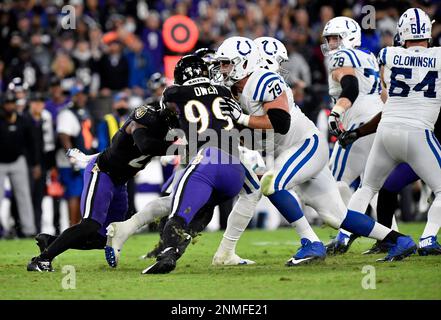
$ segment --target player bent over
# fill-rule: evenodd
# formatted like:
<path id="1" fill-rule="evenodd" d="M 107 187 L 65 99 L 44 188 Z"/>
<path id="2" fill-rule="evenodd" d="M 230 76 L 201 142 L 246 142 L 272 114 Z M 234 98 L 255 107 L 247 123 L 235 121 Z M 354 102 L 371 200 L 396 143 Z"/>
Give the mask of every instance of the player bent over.
<path id="1" fill-rule="evenodd" d="M 92 249 L 103 249 L 106 243 L 106 228 L 112 221 L 124 221 L 128 205 L 126 185 L 127 181 L 134 176 L 147 165 L 154 156 L 164 155 L 170 144 L 165 138 L 169 129 L 176 125 L 176 119 L 166 110 L 161 110 L 148 105 L 143 105 L 135 109 L 126 122 L 115 135 L 110 146 L 102 152 L 90 160 L 85 170 L 84 177 L 84 186 L 81 199 L 82 222 L 67 229 L 58 237 L 42 234 L 38 235 L 37 239 L 41 252 L 39 256 L 32 258 L 27 267 L 27 271 L 53 271 L 51 263 L 54 258 L 69 249 L 87 250 Z"/>
<path id="2" fill-rule="evenodd" d="M 161 240 L 166 248 L 158 255 L 156 263 L 145 269 L 142 274 L 167 273 L 175 269 L 177 261 L 182 254 L 179 248 L 181 243 L 189 238 L 186 229 L 203 206 L 208 205 L 217 205 L 236 196 L 243 187 L 245 175 L 245 170 L 239 159 L 239 139 L 224 139 L 226 131 L 234 129 L 233 121 L 230 117 L 222 115 L 220 108 L 223 103 L 231 97 L 231 93 L 227 88 L 210 84 L 208 65 L 199 57 L 191 55 L 182 58 L 177 64 L 174 71 L 175 85 L 166 89 L 163 94 L 163 102 L 167 108 L 178 114 L 180 125 L 189 144 L 190 150 L 194 145 L 198 151 L 184 171 L 174 189 L 170 215 L 162 233 Z M 193 113 L 196 108 L 198 117 Z"/>

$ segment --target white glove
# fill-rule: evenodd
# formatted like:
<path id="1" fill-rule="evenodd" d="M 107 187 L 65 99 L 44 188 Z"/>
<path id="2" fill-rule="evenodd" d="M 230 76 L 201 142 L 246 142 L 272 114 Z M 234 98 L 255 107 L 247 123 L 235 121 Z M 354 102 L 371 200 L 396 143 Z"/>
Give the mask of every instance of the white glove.
<path id="1" fill-rule="evenodd" d="M 72 148 L 67 150 L 66 155 L 73 167 L 79 169 L 83 169 L 86 167 L 88 163 L 96 154 L 92 155 L 87 155 L 80 151 L 80 150 L 76 148 Z"/>
<path id="2" fill-rule="evenodd" d="M 228 97 L 224 97 L 222 102 L 221 100 L 220 104 L 220 108 L 223 115 L 231 117 L 236 123 L 246 126 L 248 126 L 250 116 L 244 114 L 240 105 L 237 101 L 233 99 Z"/>
<path id="3" fill-rule="evenodd" d="M 331 134 L 338 137 L 342 132 L 341 127 L 341 116 L 345 110 L 344 108 L 338 105 L 337 105 L 333 107 L 333 108 L 330 115 L 329 114 L 328 122 L 329 130 Z"/>

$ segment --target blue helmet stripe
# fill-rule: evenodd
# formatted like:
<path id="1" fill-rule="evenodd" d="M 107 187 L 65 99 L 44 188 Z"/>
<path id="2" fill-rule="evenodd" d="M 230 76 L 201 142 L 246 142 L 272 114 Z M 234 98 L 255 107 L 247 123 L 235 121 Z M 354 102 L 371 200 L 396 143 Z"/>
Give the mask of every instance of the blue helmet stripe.
<path id="1" fill-rule="evenodd" d="M 416 8 L 414 9 L 416 17 L 417 30 L 417 34 L 420 34 L 420 19 L 419 14 L 417 9 Z"/>

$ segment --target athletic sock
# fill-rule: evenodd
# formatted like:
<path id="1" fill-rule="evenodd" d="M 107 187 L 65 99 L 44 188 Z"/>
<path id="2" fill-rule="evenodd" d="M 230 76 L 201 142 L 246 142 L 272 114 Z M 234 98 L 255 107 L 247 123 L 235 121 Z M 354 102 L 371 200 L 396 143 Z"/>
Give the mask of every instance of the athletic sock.
<path id="1" fill-rule="evenodd" d="M 84 244 L 86 240 L 97 232 L 101 226 L 99 223 L 94 220 L 90 219 L 86 219 L 81 221 L 82 222 L 67 229 L 47 248 L 41 253 L 40 257 L 44 259 L 52 261 L 54 258 L 68 249 L 77 248 Z"/>
<path id="2" fill-rule="evenodd" d="M 320 241 L 315 233 L 304 216 L 303 212 L 296 198 L 287 190 L 281 190 L 276 192 L 268 197 L 273 204 L 291 225 L 295 227 L 301 238 L 308 238 L 311 242 Z"/>
<path id="3" fill-rule="evenodd" d="M 378 223 L 370 217 L 366 215 L 356 211 L 348 210 L 347 214 L 345 218 L 342 223 L 341 228 L 352 232 L 353 233 L 367 237 L 373 238 L 379 240 L 383 240 L 387 235 L 392 230 Z"/>
<path id="4" fill-rule="evenodd" d="M 295 228 L 297 233 L 299 234 L 300 238 L 305 238 L 311 241 L 312 242 L 316 242 L 316 241 L 320 242 L 320 240 L 313 230 L 306 218 L 304 216 L 299 219 L 291 224 Z"/>
<path id="5" fill-rule="evenodd" d="M 391 227 L 392 225 L 393 218 L 395 211 L 398 207 L 398 197 L 397 199 L 398 194 L 395 192 L 391 192 L 382 187 L 379 192 L 378 198 L 377 211 L 377 221 L 381 224 L 387 227 Z"/>
<path id="6" fill-rule="evenodd" d="M 396 243 L 398 238 L 405 235 L 400 233 L 393 230 L 391 230 L 383 240 L 385 242 L 387 242 Z"/>
<path id="7" fill-rule="evenodd" d="M 287 190 L 281 190 L 272 194 L 268 197 L 272 203 L 274 205 L 290 224 L 291 224 L 299 219 L 304 216 L 303 212 L 298 202 L 294 196 Z"/>
<path id="8" fill-rule="evenodd" d="M 425 238 L 431 236 L 436 236 L 440 228 L 441 224 L 441 199 L 440 201 L 438 197 L 436 197 L 429 210 L 427 217 L 427 222 L 421 238 Z"/>
<path id="9" fill-rule="evenodd" d="M 242 234 L 244 232 L 253 216 L 257 203 L 261 196 L 256 197 L 240 196 L 238 200 L 234 206 L 232 211 L 228 217 L 227 226 L 218 250 L 235 253 L 236 245 Z"/>

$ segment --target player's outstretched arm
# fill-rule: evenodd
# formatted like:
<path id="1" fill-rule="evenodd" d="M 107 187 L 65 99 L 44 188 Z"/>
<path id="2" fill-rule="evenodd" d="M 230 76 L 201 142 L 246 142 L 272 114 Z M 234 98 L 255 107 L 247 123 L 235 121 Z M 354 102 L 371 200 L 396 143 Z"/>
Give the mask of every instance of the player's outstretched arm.
<path id="1" fill-rule="evenodd" d="M 358 80 L 356 79 L 354 68 L 350 67 L 342 67 L 332 71 L 332 78 L 336 81 L 340 82 L 341 88 L 342 86 L 342 91 L 333 108 L 329 117 L 329 128 L 332 135 L 339 136 L 341 133 L 340 124 L 342 115 L 346 110 L 350 108 L 358 96 L 359 92 Z"/>
<path id="2" fill-rule="evenodd" d="M 247 115 L 242 112 L 242 109 L 237 101 L 231 98 L 224 98 L 224 102 L 221 102 L 221 109 L 223 114 L 231 117 L 237 123 L 241 125 L 255 129 L 274 129 L 275 132 L 283 134 L 287 133 L 289 129 L 291 119 L 289 113 L 288 100 L 285 92 L 284 92 L 273 100 L 264 103 L 263 107 L 267 114 L 259 116 Z"/>
<path id="3" fill-rule="evenodd" d="M 356 129 L 346 131 L 341 134 L 338 138 L 339 144 L 344 148 L 345 148 L 350 144 L 362 137 L 376 132 L 379 123 L 381 119 L 382 112 L 381 112 L 376 115 L 369 121 L 358 128 Z"/>

